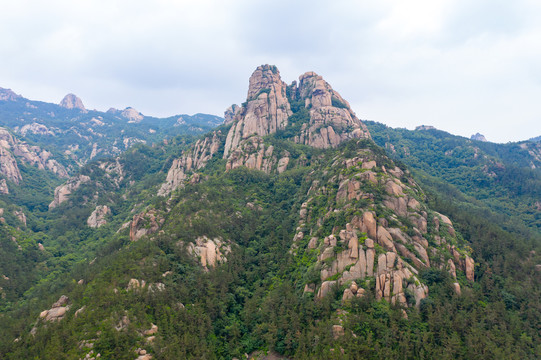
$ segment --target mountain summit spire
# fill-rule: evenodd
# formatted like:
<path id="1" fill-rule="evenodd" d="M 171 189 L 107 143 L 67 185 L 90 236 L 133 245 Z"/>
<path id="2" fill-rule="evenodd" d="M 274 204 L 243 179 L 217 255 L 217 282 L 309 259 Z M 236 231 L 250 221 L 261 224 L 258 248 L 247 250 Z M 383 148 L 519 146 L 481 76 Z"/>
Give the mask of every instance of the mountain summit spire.
<path id="1" fill-rule="evenodd" d="M 82 100 L 74 94 L 70 93 L 65 96 L 62 100 L 59 105 L 67 109 L 78 109 L 86 113 L 87 111 L 83 104 Z"/>
<path id="2" fill-rule="evenodd" d="M 246 101 L 238 110 L 229 112 L 234 114 L 231 121 L 233 125 L 228 134 L 225 147 L 224 158 L 241 145 L 243 141 L 253 136 L 264 136 L 284 130 L 291 139 L 296 142 L 320 148 L 334 147 L 344 141 L 354 138 L 370 138 L 369 132 L 365 125 L 358 119 L 348 103 L 320 76 L 313 72 L 307 72 L 299 77 L 299 85 L 294 81 L 289 87 L 282 80 L 276 65 L 260 65 L 252 74 L 249 81 L 249 87 Z"/>

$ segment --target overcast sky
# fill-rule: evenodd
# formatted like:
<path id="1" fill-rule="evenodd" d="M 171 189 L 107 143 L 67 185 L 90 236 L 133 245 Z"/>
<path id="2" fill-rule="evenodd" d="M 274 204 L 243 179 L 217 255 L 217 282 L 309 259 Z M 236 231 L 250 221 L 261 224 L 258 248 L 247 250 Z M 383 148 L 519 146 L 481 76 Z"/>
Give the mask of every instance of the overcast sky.
<path id="1" fill-rule="evenodd" d="M 0 1 L 0 87 L 9 88 L 30 99 L 58 103 L 65 94 L 72 92 L 80 97 L 87 108 L 102 110 L 132 106 L 146 115 L 159 116 L 203 112 L 222 116 L 228 105 L 245 101 L 249 76 L 259 64 L 275 64 L 288 84 L 307 71 L 314 71 L 323 76 L 352 106 L 358 117 L 409 129 L 424 124 L 467 137 L 478 131 L 494 142 L 518 141 L 541 135 L 541 2 L 537 0 L 469 0 L 453 1 L 423 0 L 335 1 L 175 0 L 140 1 L 91 0 Z"/>

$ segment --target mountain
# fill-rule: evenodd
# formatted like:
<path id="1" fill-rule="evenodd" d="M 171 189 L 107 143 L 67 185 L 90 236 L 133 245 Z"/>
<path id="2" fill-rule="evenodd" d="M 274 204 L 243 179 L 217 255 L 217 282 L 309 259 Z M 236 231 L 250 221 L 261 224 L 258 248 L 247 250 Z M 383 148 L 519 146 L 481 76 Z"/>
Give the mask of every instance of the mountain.
<path id="1" fill-rule="evenodd" d="M 541 144 L 528 141 L 503 144 L 475 141 L 434 129 L 429 131 L 411 131 L 404 129 L 394 129 L 379 123 L 367 121 L 367 125 L 375 142 L 386 149 L 393 158 L 404 163 L 424 177 L 432 177 L 432 180 L 427 179 L 427 184 L 435 179 L 443 180 L 471 198 L 468 202 L 481 202 L 497 213 L 506 216 L 500 221 L 514 227 L 511 222 L 526 226 L 541 234 L 540 200 L 541 196 Z"/>
<path id="2" fill-rule="evenodd" d="M 471 135 L 470 139 L 473 140 L 485 142 L 487 142 L 487 140 L 484 135 L 480 134 L 481 133 L 477 133 L 473 135 Z"/>
<path id="3" fill-rule="evenodd" d="M 14 207 L 0 230 L 27 237 L 28 256 L 13 265 L 11 259 L 22 259 L 15 242 L 6 236 L 1 248 L 9 262 L 2 266 L 0 310 L 0 353 L 5 358 L 143 359 L 236 358 L 312 358 L 535 358 L 540 352 L 539 315 L 541 241 L 538 235 L 491 221 L 495 211 L 480 200 L 473 212 L 456 205 L 452 184 L 444 176 L 425 179 L 425 174 L 392 158 L 376 143 L 387 135 L 377 125 L 360 121 L 348 104 L 322 77 L 310 71 L 288 86 L 275 66 L 261 65 L 250 77 L 246 102 L 226 109 L 225 123 L 197 139 L 177 138 L 154 146 L 138 145 L 115 157 L 91 160 L 56 189 L 47 211 L 28 214 L 33 223 L 18 230 Z M 529 145 L 517 157 L 520 163 L 530 164 Z M 412 133 L 428 136 L 440 133 L 432 128 Z"/>
<path id="4" fill-rule="evenodd" d="M 201 134 L 221 124 L 224 120 L 217 116 L 202 114 L 190 115 L 178 115 L 166 118 L 156 118 L 143 115 L 131 107 L 121 110 L 111 109 L 106 112 L 85 109 L 81 99 L 73 94 L 66 95 L 59 105 L 29 100 L 9 90 L 0 88 L 0 125 L 10 129 L 15 133 L 55 154 L 59 162 L 68 167 L 68 172 L 73 173 L 82 165 L 93 159 L 119 155 L 123 151 L 135 144 L 152 144 L 180 135 L 196 135 Z"/>

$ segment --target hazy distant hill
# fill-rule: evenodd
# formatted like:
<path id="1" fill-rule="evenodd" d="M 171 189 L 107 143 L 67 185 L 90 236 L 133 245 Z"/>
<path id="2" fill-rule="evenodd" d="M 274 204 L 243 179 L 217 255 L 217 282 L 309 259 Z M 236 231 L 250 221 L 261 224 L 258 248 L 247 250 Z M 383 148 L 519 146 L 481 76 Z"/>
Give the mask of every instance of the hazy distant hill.
<path id="1" fill-rule="evenodd" d="M 0 88 L 0 126 L 6 127 L 23 136 L 28 140 L 48 149 L 57 155 L 73 161 L 77 164 L 81 165 L 92 159 L 118 155 L 134 144 L 143 143 L 150 145 L 178 135 L 196 135 L 201 134 L 221 124 L 224 119 L 217 116 L 202 114 L 190 115 L 177 115 L 166 118 L 159 118 L 144 116 L 131 107 L 121 110 L 111 109 L 106 112 L 85 109 L 82 101 L 73 94 L 69 94 L 61 101 L 59 105 L 26 99 L 10 90 Z"/>

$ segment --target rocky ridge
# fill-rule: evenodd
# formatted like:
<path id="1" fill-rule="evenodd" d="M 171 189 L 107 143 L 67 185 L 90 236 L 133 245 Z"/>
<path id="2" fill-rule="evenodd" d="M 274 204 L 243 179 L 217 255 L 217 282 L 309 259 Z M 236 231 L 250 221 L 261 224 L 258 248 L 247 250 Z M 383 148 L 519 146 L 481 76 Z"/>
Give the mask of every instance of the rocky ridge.
<path id="1" fill-rule="evenodd" d="M 360 147 L 354 157 L 336 157 L 327 176 L 320 180 L 313 180 L 306 202 L 302 204 L 299 217 L 298 231 L 293 240 L 292 252 L 298 256 L 312 256 L 315 260 L 307 271 L 315 275 L 305 285 L 305 292 L 315 292 L 317 298 L 324 298 L 335 286 L 343 290 L 343 299 L 348 300 L 354 296 L 362 296 L 367 291 L 373 291 L 376 298 L 399 304 L 405 307 L 416 306 L 428 295 L 428 288 L 419 277 L 421 270 L 433 267 L 447 271 L 456 280 L 452 287 L 460 294 L 460 285 L 457 279 L 457 270 L 463 272 L 467 280 L 474 281 L 474 262 L 456 236 L 456 232 L 449 218 L 431 210 L 424 204 L 423 193 L 407 172 L 397 167 L 387 158 L 378 156 L 371 150 Z M 341 227 L 334 226 L 329 233 L 325 224 L 331 219 L 342 217 L 347 222 Z M 333 189 L 332 183 L 339 183 L 338 189 Z"/>
<path id="2" fill-rule="evenodd" d="M 29 145 L 28 143 L 19 140 L 15 137 L 6 129 L 0 127 L 0 172 L 6 179 L 18 184 L 23 179 L 17 164 L 17 159 L 23 162 L 36 167 L 41 170 L 47 170 L 52 172 L 61 177 L 67 177 L 68 175 L 66 168 L 53 158 L 51 153 L 36 146 Z"/>
<path id="3" fill-rule="evenodd" d="M 228 132 L 224 143 L 219 134 L 214 133 L 199 141 L 194 148 L 175 161 L 168 173 L 166 181 L 159 190 L 159 195 L 167 195 L 184 181 L 188 172 L 201 168 L 212 155 L 217 153 L 219 148 L 223 146 L 223 157 L 227 162 L 226 169 L 232 169 L 242 166 L 268 173 L 276 172 L 280 173 L 286 170 L 291 159 L 287 152 L 276 152 L 273 146 L 265 142 L 265 136 L 297 127 L 291 140 L 298 143 L 320 148 L 333 148 L 345 141 L 356 138 L 371 138 L 367 128 L 356 116 L 346 101 L 320 76 L 313 72 L 308 72 L 300 76 L 298 87 L 296 82 L 289 86 L 281 79 L 278 69 L 271 65 L 260 65 L 250 77 L 247 99 L 240 107 L 234 104 L 225 111 L 225 124 L 232 124 Z M 288 122 L 296 115 L 296 124 Z M 292 110 L 292 102 L 296 105 L 295 111 Z"/>
<path id="4" fill-rule="evenodd" d="M 428 287 L 422 283 L 419 275 L 422 270 L 434 267 L 448 271 L 455 280 L 453 286 L 456 292 L 461 292 L 456 272 L 461 270 L 467 280 L 474 281 L 474 261 L 459 241 L 452 223 L 448 217 L 430 210 L 425 204 L 423 192 L 407 172 L 397 166 L 373 145 L 367 128 L 358 120 L 347 102 L 318 75 L 312 72 L 301 75 L 298 87 L 295 82 L 289 87 L 281 80 L 277 68 L 265 64 L 257 68 L 250 79 L 247 101 L 239 108 L 233 106 L 226 110 L 226 118 L 232 122 L 224 146 L 223 157 L 226 161 L 226 171 L 241 166 L 270 173 L 285 171 L 292 160 L 287 150 L 278 152 L 265 140 L 264 136 L 289 129 L 297 131 L 287 138 L 292 141 L 318 148 L 335 148 L 346 140 L 358 139 L 354 156 L 337 155 L 323 175 L 318 171 L 314 171 L 313 178 L 319 173 L 323 179 L 314 180 L 300 211 L 300 221 L 291 250 L 295 255 L 303 253 L 317 257 L 310 270 L 319 274 L 316 280 L 305 284 L 305 291 L 316 293 L 318 298 L 324 297 L 334 286 L 345 287 L 343 298 L 373 290 L 377 298 L 406 306 L 417 306 L 428 294 Z M 175 161 L 159 193 L 165 196 L 188 179 L 188 173 L 204 166 L 210 157 L 219 153 L 220 138 L 216 132 L 196 143 L 194 148 Z M 333 227 L 330 232 L 325 225 L 326 221 L 341 216 L 347 221 L 340 227 Z M 288 119 L 297 120 L 293 114 L 306 114 L 300 124 L 289 124 Z M 350 290 L 352 281 L 365 291 Z M 315 168 L 327 168 L 316 159 Z M 322 212 L 321 198 L 329 199 L 325 205 Z"/>

